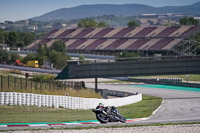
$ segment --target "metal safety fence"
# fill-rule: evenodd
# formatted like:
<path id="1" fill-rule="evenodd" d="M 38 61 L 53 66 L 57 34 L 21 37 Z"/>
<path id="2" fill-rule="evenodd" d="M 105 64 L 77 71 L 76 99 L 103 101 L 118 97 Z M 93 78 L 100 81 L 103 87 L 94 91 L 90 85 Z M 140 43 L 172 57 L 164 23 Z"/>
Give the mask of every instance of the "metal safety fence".
<path id="1" fill-rule="evenodd" d="M 34 81 L 33 79 L 23 78 L 16 77 L 12 76 L 6 76 L 0 75 L 0 91 L 3 92 L 14 92 L 12 91 L 19 92 L 29 92 L 31 93 L 37 91 L 37 92 L 41 91 L 62 90 L 68 90 L 66 89 L 74 90 L 78 90 L 84 88 L 84 86 L 85 86 L 83 81 L 78 82 L 72 81 L 59 81 L 55 80 L 43 81 Z"/>

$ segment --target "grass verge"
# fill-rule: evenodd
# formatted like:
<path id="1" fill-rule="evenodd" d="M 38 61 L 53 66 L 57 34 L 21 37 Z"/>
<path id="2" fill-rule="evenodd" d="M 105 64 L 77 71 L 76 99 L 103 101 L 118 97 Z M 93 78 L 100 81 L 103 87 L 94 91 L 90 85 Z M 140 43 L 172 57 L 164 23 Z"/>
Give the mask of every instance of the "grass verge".
<path id="1" fill-rule="evenodd" d="M 91 120 L 95 120 L 95 114 L 90 110 L 79 110 L 61 109 L 63 108 L 56 109 L 44 107 L 39 108 L 37 107 L 17 106 L 0 106 L 0 123 L 23 123 L 44 122 L 63 122 L 78 121 Z M 143 100 L 140 102 L 133 104 L 132 104 L 125 106 L 119 107 L 117 108 L 121 114 L 127 118 L 138 118 L 147 117 L 151 115 L 154 110 L 160 106 L 162 99 L 157 97 L 145 95 L 143 95 Z"/>

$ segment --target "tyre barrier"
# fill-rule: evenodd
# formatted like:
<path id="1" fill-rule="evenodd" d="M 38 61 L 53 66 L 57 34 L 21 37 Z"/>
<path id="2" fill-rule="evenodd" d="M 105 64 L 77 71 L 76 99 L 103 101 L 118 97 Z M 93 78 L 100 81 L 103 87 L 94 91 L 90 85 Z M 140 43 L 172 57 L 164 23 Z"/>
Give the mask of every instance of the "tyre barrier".
<path id="1" fill-rule="evenodd" d="M 85 109 L 83 110 L 95 108 L 100 102 L 104 104 L 106 106 L 115 106 L 117 107 L 134 103 L 138 102 L 142 100 L 142 94 L 139 94 L 126 97 L 111 99 L 107 99 L 87 98 L 83 98 L 66 96 L 46 95 L 34 94 L 30 93 L 26 93 L 8 92 L 0 92 L 0 105 L 17 105 L 22 106 L 20 105 L 27 106 L 35 106 L 40 107 L 45 106 L 43 107 L 59 108 L 78 109 Z"/>

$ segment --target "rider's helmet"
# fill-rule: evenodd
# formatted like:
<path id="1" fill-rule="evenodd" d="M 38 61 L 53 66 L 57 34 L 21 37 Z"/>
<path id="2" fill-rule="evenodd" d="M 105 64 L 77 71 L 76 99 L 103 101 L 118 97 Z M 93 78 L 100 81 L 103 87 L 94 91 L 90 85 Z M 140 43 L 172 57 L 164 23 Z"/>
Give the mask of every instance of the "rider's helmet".
<path id="1" fill-rule="evenodd" d="M 98 106 L 101 108 L 105 106 L 101 103 L 100 102 Z"/>

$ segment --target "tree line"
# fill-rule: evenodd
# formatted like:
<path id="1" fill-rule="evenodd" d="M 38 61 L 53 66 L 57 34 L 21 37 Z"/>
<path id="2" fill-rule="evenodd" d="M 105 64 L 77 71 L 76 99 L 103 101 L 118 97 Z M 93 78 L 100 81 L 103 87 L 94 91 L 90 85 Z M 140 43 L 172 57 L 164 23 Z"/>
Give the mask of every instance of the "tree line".
<path id="1" fill-rule="evenodd" d="M 40 61 L 39 62 L 39 65 L 42 66 L 44 60 L 49 61 L 54 64 L 54 68 L 60 69 L 64 67 L 66 64 L 68 62 L 66 61 L 71 59 L 71 57 L 67 55 L 67 53 L 65 43 L 59 40 L 54 42 L 51 47 L 47 47 L 47 45 L 39 45 L 39 48 L 37 49 L 37 53 L 29 54 L 28 53 L 26 57 L 22 57 L 17 53 L 8 52 L 7 50 L 0 49 L 0 64 L 14 64 L 16 60 L 21 60 L 22 63 L 26 64 L 27 61 L 36 60 Z"/>
<path id="2" fill-rule="evenodd" d="M 17 47 L 23 47 L 29 45 L 32 41 L 33 43 L 34 37 L 34 33 L 32 32 L 20 32 L 12 31 L 8 32 L 3 30 L 4 29 L 0 29 L 0 44 L 6 44 L 10 47 L 16 48 Z"/>
<path id="3" fill-rule="evenodd" d="M 46 43 L 45 45 L 39 45 L 38 50 L 37 48 L 37 53 L 33 54 L 28 54 L 23 60 L 24 63 L 30 60 L 37 60 L 39 61 L 39 65 L 42 66 L 44 60 L 49 61 L 54 64 L 54 68 L 60 69 L 64 67 L 66 64 L 68 62 L 66 61 L 71 59 L 71 57 L 67 55 L 67 51 L 66 48 L 65 43 L 60 40 L 59 41 L 55 41 L 50 47 L 47 47 Z"/>

